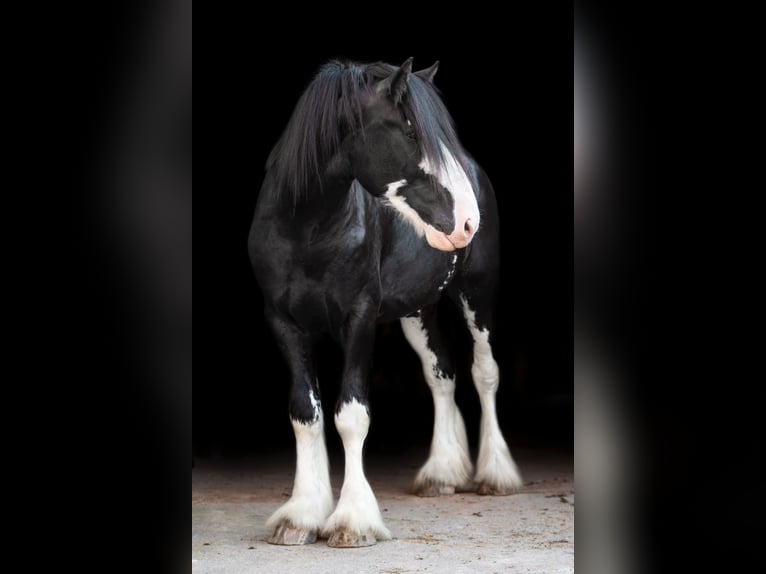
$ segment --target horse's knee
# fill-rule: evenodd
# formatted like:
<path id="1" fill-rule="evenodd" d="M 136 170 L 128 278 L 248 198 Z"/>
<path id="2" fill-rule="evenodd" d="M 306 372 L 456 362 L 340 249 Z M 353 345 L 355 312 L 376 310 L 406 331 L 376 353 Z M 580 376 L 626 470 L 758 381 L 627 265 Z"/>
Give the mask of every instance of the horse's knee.
<path id="1" fill-rule="evenodd" d="M 496 362 L 491 354 L 480 356 L 475 355 L 471 371 L 475 387 L 479 393 L 495 392 L 499 384 L 499 369 Z"/>
<path id="2" fill-rule="evenodd" d="M 362 440 L 366 437 L 369 427 L 369 415 L 367 406 L 359 402 L 355 398 L 350 401 L 342 403 L 339 407 L 335 416 L 335 424 L 339 434 L 344 442 L 355 439 Z"/>

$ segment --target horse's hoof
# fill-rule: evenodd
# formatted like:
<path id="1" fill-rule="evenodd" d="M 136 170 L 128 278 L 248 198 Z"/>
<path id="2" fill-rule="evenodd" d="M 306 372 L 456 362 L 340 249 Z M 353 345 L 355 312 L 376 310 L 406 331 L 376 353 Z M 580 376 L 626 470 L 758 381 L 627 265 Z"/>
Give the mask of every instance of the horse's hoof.
<path id="1" fill-rule="evenodd" d="M 507 496 L 517 491 L 519 489 L 512 487 L 505 487 L 497 485 L 492 485 L 483 481 L 479 486 L 477 492 L 480 495 Z"/>
<path id="2" fill-rule="evenodd" d="M 371 546 L 377 543 L 375 536 L 371 533 L 357 533 L 343 529 L 341 530 L 337 530 L 332 533 L 327 542 L 327 546 L 338 548 L 351 548 Z"/>
<path id="3" fill-rule="evenodd" d="M 272 536 L 268 539 L 268 543 L 278 545 L 300 545 L 311 544 L 315 542 L 317 538 L 317 531 L 304 528 L 297 528 L 292 526 L 286 522 L 282 522 L 276 527 Z"/>
<path id="4" fill-rule="evenodd" d="M 441 485 L 431 483 L 418 486 L 415 489 L 415 495 L 422 497 L 437 497 L 443 495 L 450 495 L 455 493 L 455 486 Z"/>

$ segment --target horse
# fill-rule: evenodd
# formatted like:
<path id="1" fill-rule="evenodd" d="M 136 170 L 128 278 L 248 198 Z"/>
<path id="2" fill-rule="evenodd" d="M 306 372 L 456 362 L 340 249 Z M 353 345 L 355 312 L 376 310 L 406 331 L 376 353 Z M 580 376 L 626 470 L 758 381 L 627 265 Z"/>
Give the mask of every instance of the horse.
<path id="1" fill-rule="evenodd" d="M 253 271 L 264 297 L 264 314 L 288 367 L 290 378 L 289 414 L 296 440 L 297 462 L 291 497 L 267 520 L 271 544 L 292 545 L 313 543 L 322 536 L 330 547 L 362 547 L 392 538 L 363 469 L 363 445 L 369 429 L 368 379 L 377 323 L 399 320 L 404 336 L 419 357 L 434 403 L 433 437 L 428 458 L 415 477 L 414 492 L 421 496 L 440 496 L 471 488 L 484 495 L 507 495 L 521 487 L 521 476 L 499 427 L 495 399 L 500 374 L 492 349 L 490 326 L 499 273 L 499 232 L 496 198 L 488 175 L 460 144 L 453 121 L 433 81 L 440 62 L 413 73 L 411 57 L 401 65 L 333 60 L 321 66 L 299 99 L 282 134 L 269 155 L 248 238 L 248 248 Z M 473 342 L 471 374 L 481 404 L 480 441 L 475 472 L 469 452 L 465 424 L 455 401 L 455 372 L 437 327 L 437 304 L 444 293 L 461 309 Z M 330 335 L 343 349 L 342 380 L 333 418 L 345 452 L 344 478 L 337 506 L 333 502 L 324 432 L 324 417 L 313 352 L 318 337 Z"/>

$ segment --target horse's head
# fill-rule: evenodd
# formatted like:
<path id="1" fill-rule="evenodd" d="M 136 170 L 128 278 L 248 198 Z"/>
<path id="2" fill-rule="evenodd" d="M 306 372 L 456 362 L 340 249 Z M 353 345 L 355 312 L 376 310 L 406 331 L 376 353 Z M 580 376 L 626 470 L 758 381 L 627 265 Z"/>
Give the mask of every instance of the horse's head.
<path id="1" fill-rule="evenodd" d="M 445 107 L 431 83 L 439 62 L 425 70 L 413 73 L 411 57 L 399 68 L 386 67 L 361 100 L 361 127 L 349 135 L 346 144 L 354 177 L 372 194 L 384 200 L 395 209 L 436 249 L 449 251 L 467 246 L 479 228 L 480 216 L 471 178 L 466 172 L 466 161 Z"/>

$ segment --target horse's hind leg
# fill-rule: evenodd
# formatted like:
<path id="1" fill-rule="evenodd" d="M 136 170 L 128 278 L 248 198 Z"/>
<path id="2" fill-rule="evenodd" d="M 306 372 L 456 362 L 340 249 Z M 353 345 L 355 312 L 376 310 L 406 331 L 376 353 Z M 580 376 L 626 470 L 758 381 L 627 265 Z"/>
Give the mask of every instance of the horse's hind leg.
<path id="1" fill-rule="evenodd" d="M 495 397 L 499 382 L 499 371 L 490 343 L 489 317 L 491 316 L 491 307 L 486 298 L 478 294 L 472 296 L 466 291 L 461 291 L 458 298 L 473 339 L 473 362 L 471 371 L 473 380 L 478 393 L 482 410 L 481 420 L 479 452 L 476 469 L 475 480 L 478 484 L 478 494 L 507 495 L 522 486 L 521 476 L 500 430 L 496 413 Z"/>
<path id="2" fill-rule="evenodd" d="M 454 493 L 456 488 L 464 487 L 470 482 L 473 469 L 470 459 L 467 437 L 464 423 L 454 398 L 455 386 L 455 374 L 437 328 L 436 306 L 432 306 L 422 309 L 417 316 L 401 318 L 401 324 L 404 335 L 421 360 L 424 377 L 432 393 L 434 404 L 434 429 L 429 458 L 416 476 L 414 490 L 419 496 L 435 496 Z"/>
<path id="3" fill-rule="evenodd" d="M 329 476 L 329 468 L 324 435 L 324 424 L 309 338 L 294 325 L 272 313 L 266 313 L 291 372 L 291 386 L 289 412 L 296 439 L 297 458 L 295 479 L 291 498 L 273 514 L 267 522 L 267 526 L 275 529 L 268 541 L 273 544 L 289 545 L 308 544 L 315 542 L 319 531 L 332 510 L 332 494 Z"/>

